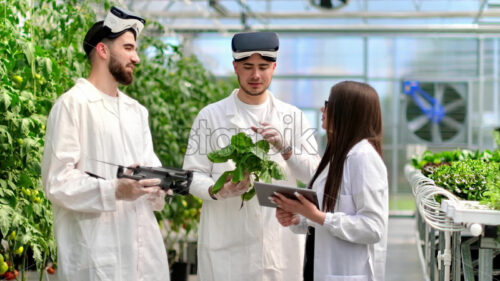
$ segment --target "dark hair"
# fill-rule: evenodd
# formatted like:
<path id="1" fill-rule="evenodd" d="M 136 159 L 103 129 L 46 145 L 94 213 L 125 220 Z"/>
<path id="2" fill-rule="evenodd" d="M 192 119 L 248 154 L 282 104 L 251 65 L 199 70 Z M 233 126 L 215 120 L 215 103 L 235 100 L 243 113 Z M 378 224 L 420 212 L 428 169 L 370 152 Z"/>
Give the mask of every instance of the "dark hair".
<path id="1" fill-rule="evenodd" d="M 135 30 L 131 28 L 122 30 L 122 31 L 116 33 L 112 33 L 110 29 L 104 26 L 104 21 L 101 20 L 93 24 L 93 25 L 88 31 L 84 39 L 83 43 L 83 47 L 87 57 L 90 60 L 91 53 L 99 42 L 111 42 L 113 41 L 124 33 L 128 31 L 133 33 L 135 40 L 137 37 Z"/>
<path id="2" fill-rule="evenodd" d="M 331 89 L 328 101 L 327 108 L 325 108 L 326 116 L 326 122 L 327 144 L 325 152 L 321 160 L 317 170 L 310 183 L 308 188 L 312 188 L 313 183 L 328 164 L 330 164 L 327 177 L 323 198 L 322 210 L 333 212 L 342 181 L 343 169 L 347 154 L 352 147 L 363 139 L 367 139 L 382 158 L 382 121 L 379 97 L 377 93 L 370 85 L 363 83 L 351 81 L 345 81 L 334 85 Z"/>

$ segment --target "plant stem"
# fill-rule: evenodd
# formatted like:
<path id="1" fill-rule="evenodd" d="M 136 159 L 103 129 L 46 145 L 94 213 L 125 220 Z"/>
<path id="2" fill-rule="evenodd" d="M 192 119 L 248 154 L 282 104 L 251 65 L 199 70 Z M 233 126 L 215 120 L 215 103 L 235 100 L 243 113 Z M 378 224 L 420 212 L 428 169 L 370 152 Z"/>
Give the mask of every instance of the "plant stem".
<path id="1" fill-rule="evenodd" d="M 21 279 L 22 281 L 26 281 L 24 272 L 25 274 L 26 260 L 26 252 L 28 251 L 24 251 L 22 259 L 22 267 L 20 268 L 21 274 Z"/>
<path id="2" fill-rule="evenodd" d="M 40 272 L 39 281 L 43 281 L 43 277 L 44 267 L 46 262 L 47 256 L 47 251 L 44 251 L 44 255 L 41 267 L 40 268 Z"/>

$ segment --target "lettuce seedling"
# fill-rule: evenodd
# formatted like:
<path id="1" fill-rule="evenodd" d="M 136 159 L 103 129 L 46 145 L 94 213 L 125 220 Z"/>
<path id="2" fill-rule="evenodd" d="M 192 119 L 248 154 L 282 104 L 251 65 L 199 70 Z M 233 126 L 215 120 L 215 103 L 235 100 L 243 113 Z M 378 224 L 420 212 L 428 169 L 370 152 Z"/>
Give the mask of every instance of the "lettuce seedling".
<path id="1" fill-rule="evenodd" d="M 265 140 L 261 140 L 254 143 L 251 138 L 244 133 L 240 133 L 233 136 L 229 145 L 219 150 L 212 151 L 208 155 L 208 159 L 214 163 L 224 163 L 231 159 L 235 163 L 236 167 L 233 171 L 225 171 L 218 179 L 215 183 L 212 189 L 212 194 L 216 194 L 223 186 L 229 176 L 232 176 L 232 182 L 235 183 L 242 181 L 246 172 L 254 176 L 256 181 L 270 183 L 272 179 L 281 180 L 286 179 L 286 175 L 280 166 L 269 158 L 268 154 L 270 147 L 269 143 Z M 243 201 L 249 201 L 255 194 L 255 190 L 253 184 L 248 191 L 241 195 Z"/>

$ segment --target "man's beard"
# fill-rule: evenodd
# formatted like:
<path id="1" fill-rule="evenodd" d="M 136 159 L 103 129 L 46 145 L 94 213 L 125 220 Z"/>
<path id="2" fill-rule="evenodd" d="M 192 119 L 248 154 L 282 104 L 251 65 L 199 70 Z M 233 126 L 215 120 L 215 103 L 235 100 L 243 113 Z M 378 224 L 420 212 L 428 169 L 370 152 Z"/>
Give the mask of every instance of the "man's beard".
<path id="1" fill-rule="evenodd" d="M 251 96 L 259 96 L 266 92 L 267 88 L 267 86 L 263 91 L 256 93 L 252 93 L 249 89 L 245 88 L 241 82 L 239 76 L 238 78 L 239 86 L 242 91 Z"/>
<path id="2" fill-rule="evenodd" d="M 125 67 L 120 64 L 112 55 L 108 66 L 110 72 L 113 76 L 117 82 L 123 85 L 128 85 L 132 83 L 133 79 L 133 72 L 128 72 Z"/>

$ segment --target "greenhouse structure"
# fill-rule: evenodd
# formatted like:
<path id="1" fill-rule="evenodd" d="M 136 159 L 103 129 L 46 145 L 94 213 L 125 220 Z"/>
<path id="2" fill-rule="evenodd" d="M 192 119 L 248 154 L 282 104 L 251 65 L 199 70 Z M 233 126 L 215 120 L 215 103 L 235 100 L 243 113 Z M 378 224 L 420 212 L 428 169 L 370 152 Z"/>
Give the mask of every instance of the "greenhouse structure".
<path id="1" fill-rule="evenodd" d="M 208 111 L 204 108 L 228 97 L 242 83 L 233 49 L 235 34 L 255 32 L 275 32 L 279 39 L 276 66 L 268 89 L 275 98 L 299 109 L 310 126 L 307 132 L 318 144 L 318 158 L 328 153 L 328 139 L 323 112 L 331 107 L 331 87 L 346 80 L 369 84 L 378 93 L 382 119 L 382 159 L 387 171 L 387 247 L 384 280 L 473 281 L 500 281 L 500 1 L 492 0 L 90 0 L 2 0 L 0 4 L 0 107 L 2 114 L 0 121 L 0 239 L 0 280 L 64 280 L 65 263 L 55 227 L 62 218 L 58 199 L 49 194 L 48 182 L 41 175 L 45 173 L 50 121 L 49 114 L 57 99 L 93 71 L 83 48 L 87 32 L 96 21 L 104 20 L 113 6 L 146 20 L 143 30 L 136 38 L 139 63 L 132 68 L 134 79 L 130 85 L 119 85 L 119 89 L 146 108 L 154 152 L 164 168 L 141 171 L 149 178 L 158 174 L 173 178 L 171 189 L 179 178 L 189 178 L 190 192 L 178 188 L 166 197 L 164 207 L 154 212 L 168 257 L 169 276 L 155 276 L 156 280 L 218 280 L 207 272 L 206 259 L 217 246 L 207 244 L 207 228 L 210 205 L 227 199 L 211 192 L 217 187 L 216 177 L 205 198 L 197 194 L 198 173 L 186 162 L 193 148 L 192 131 L 199 115 Z M 282 179 L 273 170 L 273 149 L 285 155 L 290 151 L 264 141 L 246 149 L 256 153 L 242 160 L 236 158 L 236 144 L 229 153 L 235 157 L 208 154 L 209 161 L 219 163 L 231 159 L 238 163 L 230 174 L 234 181 L 250 173 L 251 182 Z M 154 165 L 150 163 L 117 163 L 106 158 L 94 159 L 82 154 L 71 164 L 76 172 L 91 167 L 86 161 L 99 161 L 97 168 L 115 164 L 121 169 L 131 164 Z M 238 199 L 238 208 L 225 211 L 237 213 L 259 205 L 259 198 L 248 192 Z M 270 169 L 260 174 L 244 168 L 254 156 L 263 160 L 255 170 L 269 164 Z M 372 276 L 333 276 L 322 279 L 315 275 L 315 280 L 379 280 Z M 297 178 L 292 187 L 307 188 L 308 182 Z M 249 264 L 254 253 L 239 253 L 232 258 L 244 257 Z M 255 280 L 230 274 L 224 280 Z M 352 216 L 363 216 L 355 201 Z M 90 169 L 85 177 L 106 176 Z M 261 280 L 286 281 L 269 275 Z M 75 123 L 78 110 L 68 111 Z M 103 275 L 98 280 L 123 280 Z M 343 259 L 341 252 L 330 263 Z M 291 155 L 297 149 L 291 142 Z M 150 280 L 137 274 L 137 280 Z M 81 137 L 81 147 L 88 146 Z"/>

